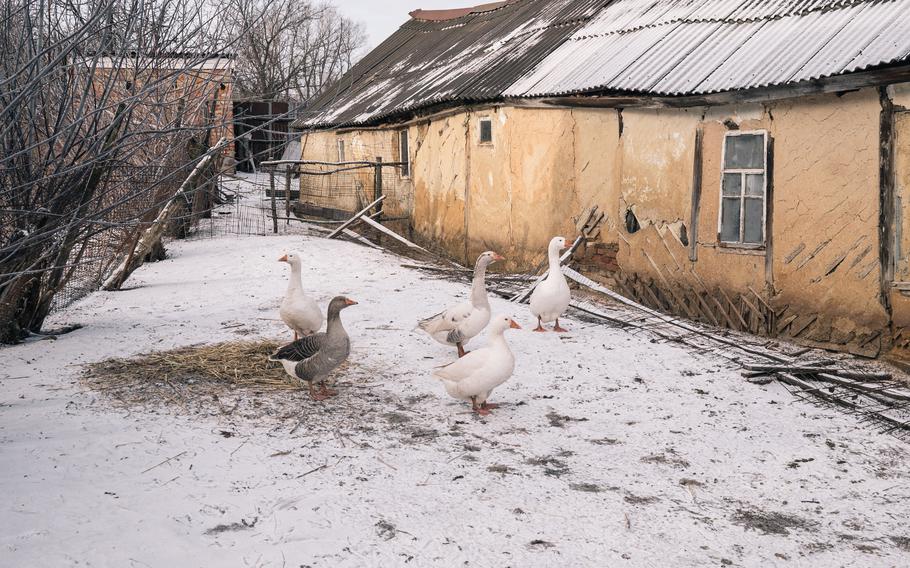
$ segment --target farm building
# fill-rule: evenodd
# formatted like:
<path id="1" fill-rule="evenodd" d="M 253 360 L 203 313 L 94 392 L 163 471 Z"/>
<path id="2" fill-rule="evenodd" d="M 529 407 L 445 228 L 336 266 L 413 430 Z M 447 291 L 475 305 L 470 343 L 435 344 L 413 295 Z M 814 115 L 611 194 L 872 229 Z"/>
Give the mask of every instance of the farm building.
<path id="1" fill-rule="evenodd" d="M 596 206 L 605 218 L 576 256 L 584 272 L 649 306 L 710 323 L 872 356 L 905 354 L 910 341 L 910 223 L 903 194 L 910 189 L 910 0 L 516 0 L 457 10 L 412 12 L 408 22 L 365 57 L 294 124 L 303 131 L 302 160 L 333 162 L 381 159 L 395 163 L 394 196 L 385 206 L 405 220 L 412 237 L 469 263 L 481 250 L 493 249 L 508 257 L 507 269 L 526 270 L 542 258 L 547 241 L 555 234 L 577 235 L 576 218 Z M 321 209 L 351 211 L 368 198 L 341 191 L 320 194 Z M 306 201 L 309 176 L 301 176 L 301 199 Z M 366 178 L 360 186 L 366 194 L 373 187 Z"/>

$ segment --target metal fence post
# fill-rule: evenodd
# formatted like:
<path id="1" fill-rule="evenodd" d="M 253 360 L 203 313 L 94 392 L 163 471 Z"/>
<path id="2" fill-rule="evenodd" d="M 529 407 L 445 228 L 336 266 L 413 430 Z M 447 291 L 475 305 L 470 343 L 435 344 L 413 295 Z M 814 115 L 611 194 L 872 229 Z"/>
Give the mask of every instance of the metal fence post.
<path id="1" fill-rule="evenodd" d="M 278 232 L 278 224 L 277 213 L 275 179 L 274 180 L 275 171 L 275 167 L 271 168 L 269 173 L 270 179 L 271 207 L 273 226 L 273 231 L 276 235 Z"/>
<path id="2" fill-rule="evenodd" d="M 375 159 L 376 162 L 374 166 L 374 199 L 378 199 L 382 197 L 383 193 L 382 174 L 382 164 L 383 160 L 381 156 L 377 156 Z M 381 222 L 382 216 L 383 203 L 380 201 L 377 206 L 377 212 L 376 221 Z"/>

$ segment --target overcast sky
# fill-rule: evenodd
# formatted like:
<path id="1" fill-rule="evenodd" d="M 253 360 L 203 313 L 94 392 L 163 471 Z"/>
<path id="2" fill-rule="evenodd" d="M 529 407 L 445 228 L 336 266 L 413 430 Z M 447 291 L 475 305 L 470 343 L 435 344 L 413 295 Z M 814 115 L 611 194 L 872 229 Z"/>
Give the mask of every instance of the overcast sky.
<path id="1" fill-rule="evenodd" d="M 408 13 L 416 9 L 438 9 L 471 6 L 484 3 L 489 0 L 381 0 L 331 0 L 341 11 L 345 15 L 352 19 L 359 21 L 364 25 L 368 34 L 368 48 L 374 47 L 391 34 L 402 24 L 409 19 Z"/>

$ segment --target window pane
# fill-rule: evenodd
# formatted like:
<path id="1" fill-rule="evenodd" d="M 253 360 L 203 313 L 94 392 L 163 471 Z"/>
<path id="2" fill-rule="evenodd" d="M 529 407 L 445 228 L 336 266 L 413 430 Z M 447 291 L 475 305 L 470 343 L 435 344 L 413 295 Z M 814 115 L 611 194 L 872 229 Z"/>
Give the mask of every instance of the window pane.
<path id="1" fill-rule="evenodd" d="M 764 174 L 746 174 L 746 186 L 745 195 L 752 196 L 763 197 Z"/>
<path id="2" fill-rule="evenodd" d="M 480 124 L 480 142 L 485 143 L 492 142 L 492 124 L 490 120 L 481 120 L 479 124 Z"/>
<path id="3" fill-rule="evenodd" d="M 401 176 L 409 176 L 410 173 L 409 168 L 409 146 L 408 133 L 405 129 L 399 132 L 399 142 L 400 146 L 399 151 L 399 161 L 404 163 L 401 167 Z"/>
<path id="4" fill-rule="evenodd" d="M 760 244 L 764 243 L 763 226 L 764 199 L 746 199 L 744 211 L 744 242 L 752 244 Z"/>
<path id="5" fill-rule="evenodd" d="M 741 195 L 742 175 L 738 173 L 726 173 L 723 178 L 723 196 L 729 196 L 738 197 Z"/>
<path id="6" fill-rule="evenodd" d="M 764 161 L 763 157 L 764 147 L 764 139 L 763 135 L 757 134 L 753 135 L 746 135 L 726 136 L 725 169 L 741 168 L 742 169 L 760 169 L 764 168 Z"/>
<path id="7" fill-rule="evenodd" d="M 724 198 L 722 207 L 721 240 L 725 242 L 739 242 L 740 224 L 740 199 L 736 198 Z"/>

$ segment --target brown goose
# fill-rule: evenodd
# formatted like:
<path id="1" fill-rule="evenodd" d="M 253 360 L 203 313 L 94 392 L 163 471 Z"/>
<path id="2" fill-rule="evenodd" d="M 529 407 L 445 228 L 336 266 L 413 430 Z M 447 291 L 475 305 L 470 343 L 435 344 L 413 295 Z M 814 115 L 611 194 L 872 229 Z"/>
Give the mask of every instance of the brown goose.
<path id="1" fill-rule="evenodd" d="M 337 296 L 331 300 L 328 309 L 326 331 L 303 337 L 278 349 L 268 360 L 281 362 L 285 370 L 290 376 L 308 383 L 310 395 L 316 400 L 323 400 L 337 393 L 333 390 L 327 388 L 325 381 L 330 372 L 346 360 L 350 352 L 350 341 L 340 319 L 340 310 L 358 303 L 343 296 Z M 316 392 L 315 385 L 318 381 L 321 386 L 320 392 Z"/>

